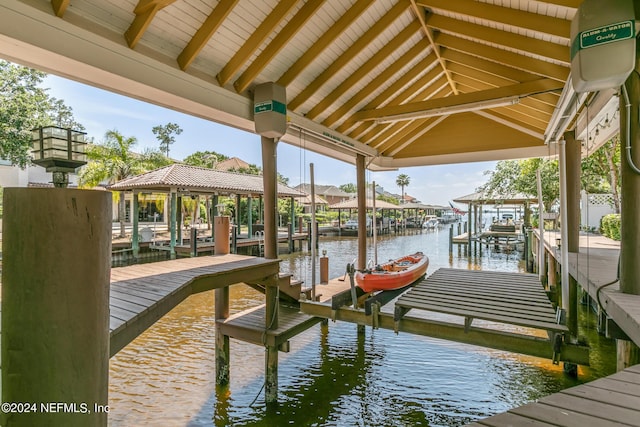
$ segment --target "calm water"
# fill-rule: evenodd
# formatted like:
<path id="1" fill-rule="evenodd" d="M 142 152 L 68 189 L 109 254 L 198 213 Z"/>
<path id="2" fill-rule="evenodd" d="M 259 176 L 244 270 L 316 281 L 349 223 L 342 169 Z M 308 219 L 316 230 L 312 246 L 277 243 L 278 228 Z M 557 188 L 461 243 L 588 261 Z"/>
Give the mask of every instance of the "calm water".
<path id="1" fill-rule="evenodd" d="M 406 334 L 395 334 L 391 331 L 367 329 L 364 335 L 357 335 L 356 325 L 330 322 L 328 328 L 315 327 L 292 340 L 290 353 L 280 353 L 279 376 L 279 405 L 274 408 L 264 406 L 264 348 L 231 340 L 231 382 L 228 388 L 216 389 L 214 346 L 214 292 L 192 296 L 110 360 L 110 426 L 457 426 L 512 408 L 585 381 L 615 372 L 615 351 L 613 343 L 595 334 L 595 316 L 586 309 L 581 313 L 582 331 L 592 345 L 592 368 L 581 368 L 579 381 L 565 377 L 561 368 L 545 360 Z M 482 258 L 459 256 L 456 248 L 451 259 L 448 252 L 448 229 L 435 232 L 379 239 L 378 257 L 381 261 L 420 249 L 430 257 L 429 273 L 440 267 L 470 268 L 509 271 L 524 271 L 519 253 L 502 253 L 484 250 Z M 325 249 L 330 260 L 331 277 L 342 276 L 347 262 L 354 260 L 357 242 L 354 238 L 329 238 L 320 242 L 320 251 Z M 232 313 L 263 303 L 263 296 L 243 284 L 231 287 Z M 311 284 L 310 260 L 307 254 L 283 255 L 282 271 L 296 271 L 296 276 Z"/>

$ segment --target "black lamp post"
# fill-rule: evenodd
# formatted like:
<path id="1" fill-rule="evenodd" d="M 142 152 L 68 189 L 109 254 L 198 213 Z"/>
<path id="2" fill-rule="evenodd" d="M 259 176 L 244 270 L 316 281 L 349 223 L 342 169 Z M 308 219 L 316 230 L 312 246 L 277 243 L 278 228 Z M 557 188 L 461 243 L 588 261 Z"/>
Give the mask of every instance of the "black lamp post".
<path id="1" fill-rule="evenodd" d="M 68 186 L 68 173 L 73 173 L 79 167 L 87 163 L 85 133 L 79 131 L 52 126 L 36 128 L 32 130 L 33 162 L 38 165 L 46 168 L 46 172 L 53 172 L 53 183 L 55 187 L 64 188 Z"/>

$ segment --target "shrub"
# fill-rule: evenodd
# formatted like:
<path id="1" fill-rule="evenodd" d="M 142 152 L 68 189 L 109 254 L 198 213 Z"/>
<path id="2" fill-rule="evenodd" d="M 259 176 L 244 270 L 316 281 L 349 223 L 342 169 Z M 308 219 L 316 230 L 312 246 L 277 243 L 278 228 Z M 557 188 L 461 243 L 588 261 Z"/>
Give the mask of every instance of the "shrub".
<path id="1" fill-rule="evenodd" d="M 614 240 L 620 240 L 621 236 L 621 219 L 620 214 L 610 214 L 602 217 L 600 224 L 600 232 L 601 234 Z"/>

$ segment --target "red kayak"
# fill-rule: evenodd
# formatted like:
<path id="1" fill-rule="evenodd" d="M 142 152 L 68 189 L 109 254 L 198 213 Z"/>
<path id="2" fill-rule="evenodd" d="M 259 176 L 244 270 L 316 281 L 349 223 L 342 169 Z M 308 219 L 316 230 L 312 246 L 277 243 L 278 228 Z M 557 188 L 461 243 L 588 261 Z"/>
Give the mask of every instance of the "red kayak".
<path id="1" fill-rule="evenodd" d="M 372 292 L 386 290 L 393 290 L 402 288 L 415 282 L 425 274 L 429 263 L 428 257 L 421 252 L 416 252 L 415 254 L 404 256 L 399 258 L 377 266 L 373 270 L 357 271 L 355 277 L 356 281 L 359 287 L 366 292 Z"/>

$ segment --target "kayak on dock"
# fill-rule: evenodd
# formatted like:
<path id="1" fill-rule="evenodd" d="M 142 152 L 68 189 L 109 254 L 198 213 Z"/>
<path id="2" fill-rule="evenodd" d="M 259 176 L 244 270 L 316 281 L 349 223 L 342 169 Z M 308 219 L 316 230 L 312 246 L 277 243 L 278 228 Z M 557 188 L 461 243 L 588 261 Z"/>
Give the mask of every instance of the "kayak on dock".
<path id="1" fill-rule="evenodd" d="M 429 258 L 421 252 L 417 252 L 376 266 L 372 270 L 357 271 L 355 277 L 357 285 L 365 292 L 371 292 L 387 290 L 394 290 L 402 288 L 415 282 L 425 274 L 429 263 Z"/>

